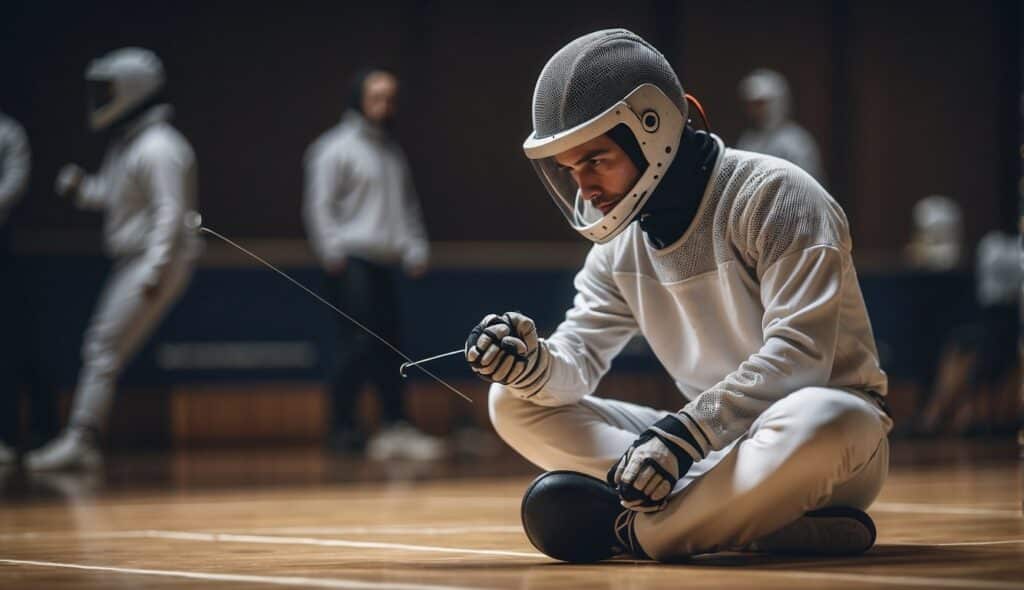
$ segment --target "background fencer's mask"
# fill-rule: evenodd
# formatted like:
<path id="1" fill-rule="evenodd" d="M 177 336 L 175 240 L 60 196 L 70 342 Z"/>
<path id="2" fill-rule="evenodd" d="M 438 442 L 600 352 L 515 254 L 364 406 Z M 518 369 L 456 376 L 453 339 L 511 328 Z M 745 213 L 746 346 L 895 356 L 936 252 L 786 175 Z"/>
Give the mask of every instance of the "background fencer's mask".
<path id="1" fill-rule="evenodd" d="M 129 116 L 163 87 L 165 80 L 163 65 L 157 56 L 149 50 L 133 47 L 129 47 L 116 50 L 92 61 L 86 69 L 85 78 L 88 85 L 89 103 L 89 124 L 94 131 L 105 129 Z"/>
<path id="2" fill-rule="evenodd" d="M 739 86 L 739 93 L 742 100 L 748 103 L 761 102 L 764 106 L 752 120 L 757 129 L 768 130 L 777 127 L 786 121 L 789 115 L 790 101 L 790 93 L 789 86 L 785 78 L 778 72 L 764 68 L 755 70 L 743 79 Z"/>
<path id="3" fill-rule="evenodd" d="M 535 88 L 533 99 L 533 131 L 524 143 L 524 151 L 554 201 L 573 228 L 583 236 L 597 243 L 607 242 L 623 231 L 638 214 L 676 156 L 688 109 L 681 83 L 665 57 L 642 38 L 625 29 L 609 29 L 587 34 L 571 42 L 556 53 L 543 68 Z M 640 147 L 646 166 L 630 191 L 610 210 L 603 212 L 583 198 L 571 174 L 555 160 L 555 156 L 611 131 L 620 124 L 630 131 Z"/>

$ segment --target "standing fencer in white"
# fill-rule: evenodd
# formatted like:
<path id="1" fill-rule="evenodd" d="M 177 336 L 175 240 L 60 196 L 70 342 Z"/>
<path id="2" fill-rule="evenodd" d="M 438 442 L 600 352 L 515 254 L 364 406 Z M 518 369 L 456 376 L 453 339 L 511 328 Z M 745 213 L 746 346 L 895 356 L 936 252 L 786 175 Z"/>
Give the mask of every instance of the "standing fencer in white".
<path id="1" fill-rule="evenodd" d="M 105 285 L 85 335 L 82 350 L 83 363 L 74 395 L 68 427 L 55 440 L 26 455 L 26 466 L 33 471 L 97 466 L 102 459 L 96 441 L 110 414 L 118 374 L 188 285 L 200 247 L 200 240 L 186 224 L 187 215 L 196 207 L 196 161 L 190 144 L 169 122 L 173 109 L 161 101 L 165 78 L 163 66 L 156 55 L 142 48 L 122 48 L 93 61 L 85 72 L 90 94 L 89 126 L 95 131 L 110 130 L 110 143 L 98 175 L 87 175 L 78 165 L 68 164 L 60 172 L 55 184 L 58 194 L 74 198 L 78 207 L 103 210 L 105 249 L 114 260 L 113 270 Z"/>
<path id="2" fill-rule="evenodd" d="M 725 549 L 832 554 L 862 553 L 874 543 L 876 529 L 864 511 L 876 497 L 887 475 L 889 417 L 883 401 L 887 386 L 852 261 L 848 224 L 842 209 L 808 173 L 779 158 L 727 148 L 718 137 L 688 126 L 688 102 L 671 65 L 653 46 L 629 31 L 615 28 L 584 35 L 558 51 L 542 69 L 533 98 L 533 131 L 523 146 L 541 180 L 573 228 L 595 243 L 575 281 L 576 297 L 565 319 L 548 339 L 539 338 L 532 320 L 517 311 L 487 316 L 469 335 L 464 353 L 476 373 L 492 382 L 489 399 L 491 420 L 503 439 L 526 458 L 547 471 L 525 493 L 522 515 L 529 540 L 550 556 L 570 561 L 594 561 L 622 553 L 665 560 Z M 591 395 L 616 356 L 636 333 L 642 334 L 683 395 L 676 408 L 650 408 Z"/>
<path id="3" fill-rule="evenodd" d="M 775 156 L 786 160 L 798 166 L 821 183 L 825 185 L 825 175 L 818 146 L 811 134 L 791 118 L 791 95 L 788 82 L 782 74 L 766 68 L 759 68 L 744 78 L 739 85 L 739 95 L 744 104 L 750 127 L 743 131 L 736 144 L 739 149 Z"/>

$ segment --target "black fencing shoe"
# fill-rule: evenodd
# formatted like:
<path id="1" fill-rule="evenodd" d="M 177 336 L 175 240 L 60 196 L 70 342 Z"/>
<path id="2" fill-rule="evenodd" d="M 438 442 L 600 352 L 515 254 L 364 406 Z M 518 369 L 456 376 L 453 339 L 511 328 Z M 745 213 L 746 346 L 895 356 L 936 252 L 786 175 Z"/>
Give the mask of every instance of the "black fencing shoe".
<path id="1" fill-rule="evenodd" d="M 778 554 L 799 555 L 822 555 L 837 556 L 862 554 L 873 546 L 876 538 L 876 528 L 870 516 L 861 510 L 849 507 L 830 507 L 810 512 L 775 532 L 755 541 L 751 546 L 752 550 Z"/>
<path id="2" fill-rule="evenodd" d="M 621 507 L 617 493 L 603 481 L 573 471 L 553 471 L 542 474 L 534 480 L 525 492 L 521 508 L 521 517 L 527 537 L 537 549 L 552 558 L 572 563 L 590 563 L 629 553 L 642 557 L 643 553 L 636 542 L 633 530 L 634 513 Z"/>

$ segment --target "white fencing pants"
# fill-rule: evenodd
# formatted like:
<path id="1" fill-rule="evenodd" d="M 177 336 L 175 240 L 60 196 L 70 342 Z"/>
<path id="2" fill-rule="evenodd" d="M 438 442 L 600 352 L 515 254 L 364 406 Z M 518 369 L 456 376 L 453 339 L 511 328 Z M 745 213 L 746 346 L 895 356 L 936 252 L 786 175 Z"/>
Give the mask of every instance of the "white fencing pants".
<path id="1" fill-rule="evenodd" d="M 888 471 L 888 433 L 893 423 L 868 395 L 830 388 L 810 387 L 796 391 L 767 408 L 742 437 L 694 465 L 678 483 L 666 507 L 660 512 L 640 514 L 635 521 L 635 533 L 648 556 L 663 561 L 700 553 L 741 548 L 802 516 L 805 512 L 829 506 L 846 506 L 866 509 L 878 495 Z M 501 386 L 490 387 L 490 416 L 499 435 L 521 455 L 545 470 L 574 470 L 605 480 L 607 472 L 642 431 L 669 412 L 624 402 L 588 396 L 574 406 L 544 407 L 514 397 Z"/>
<path id="2" fill-rule="evenodd" d="M 183 293 L 192 275 L 197 249 L 189 245 L 181 247 L 164 270 L 156 292 L 148 298 L 144 293 L 144 281 L 148 270 L 142 255 L 118 259 L 104 286 L 83 340 L 82 351 L 83 362 L 73 399 L 70 424 L 101 430 L 105 428 L 112 405 L 117 377 L 132 356 L 157 326 L 169 308 Z"/>

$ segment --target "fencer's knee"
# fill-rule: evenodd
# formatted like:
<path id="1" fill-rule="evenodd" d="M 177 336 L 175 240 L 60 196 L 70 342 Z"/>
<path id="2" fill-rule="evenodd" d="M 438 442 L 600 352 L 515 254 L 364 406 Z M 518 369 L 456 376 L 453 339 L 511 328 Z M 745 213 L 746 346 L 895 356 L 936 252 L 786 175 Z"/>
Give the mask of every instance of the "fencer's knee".
<path id="1" fill-rule="evenodd" d="M 488 406 L 490 419 L 495 430 L 505 441 L 512 442 L 524 428 L 524 415 L 533 404 L 518 398 L 508 391 L 508 389 L 498 384 L 492 384 L 489 389 Z"/>
<path id="2" fill-rule="evenodd" d="M 884 436 L 877 411 L 866 401 L 848 392 L 823 388 L 806 388 L 791 394 L 791 408 L 800 414 L 792 422 L 794 428 L 799 429 L 808 451 L 831 455 L 851 447 L 859 442 Z"/>
<path id="3" fill-rule="evenodd" d="M 824 396 L 814 404 L 812 411 L 817 418 L 817 428 L 828 434 L 842 438 L 857 438 L 869 432 L 873 433 L 878 430 L 879 418 L 877 410 L 865 400 L 850 393 L 844 392 L 832 392 L 832 395 Z"/>

